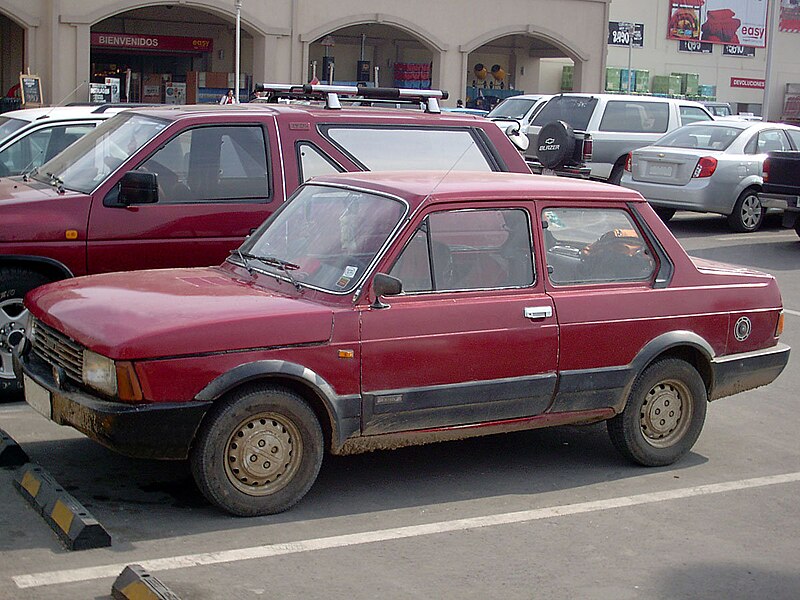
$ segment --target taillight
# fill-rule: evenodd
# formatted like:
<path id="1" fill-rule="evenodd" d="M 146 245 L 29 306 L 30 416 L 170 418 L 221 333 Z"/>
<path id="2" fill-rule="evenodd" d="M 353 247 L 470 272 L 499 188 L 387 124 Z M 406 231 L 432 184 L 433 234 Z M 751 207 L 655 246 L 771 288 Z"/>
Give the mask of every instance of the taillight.
<path id="1" fill-rule="evenodd" d="M 762 176 L 763 182 L 767 183 L 769 179 L 770 161 L 768 157 L 766 160 L 765 158 L 762 168 Z"/>
<path id="2" fill-rule="evenodd" d="M 784 327 L 784 313 L 782 310 L 779 315 L 778 320 L 776 325 L 775 336 L 777 339 L 783 333 Z"/>
<path id="3" fill-rule="evenodd" d="M 625 172 L 631 172 L 632 170 L 632 153 L 629 152 L 627 155 L 624 167 Z"/>
<path id="4" fill-rule="evenodd" d="M 712 176 L 716 169 L 718 162 L 714 157 L 703 157 L 698 160 L 698 162 L 692 177 L 695 178 L 706 178 Z"/>
<path id="5" fill-rule="evenodd" d="M 590 162 L 592 158 L 593 152 L 593 140 L 589 134 L 585 134 L 583 142 L 582 154 L 582 158 L 583 162 Z"/>

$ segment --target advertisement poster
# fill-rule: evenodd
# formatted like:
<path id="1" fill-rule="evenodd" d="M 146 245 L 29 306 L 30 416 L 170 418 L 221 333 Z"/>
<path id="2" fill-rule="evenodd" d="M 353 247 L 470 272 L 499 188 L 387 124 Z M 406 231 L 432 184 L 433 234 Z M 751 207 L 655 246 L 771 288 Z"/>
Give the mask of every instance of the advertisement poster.
<path id="1" fill-rule="evenodd" d="M 780 7 L 779 30 L 783 32 L 800 33 L 800 0 L 781 0 Z"/>
<path id="2" fill-rule="evenodd" d="M 670 0 L 670 14 L 667 35 L 668 39 L 699 41 L 710 43 L 735 45 L 764 48 L 766 44 L 767 0 Z"/>

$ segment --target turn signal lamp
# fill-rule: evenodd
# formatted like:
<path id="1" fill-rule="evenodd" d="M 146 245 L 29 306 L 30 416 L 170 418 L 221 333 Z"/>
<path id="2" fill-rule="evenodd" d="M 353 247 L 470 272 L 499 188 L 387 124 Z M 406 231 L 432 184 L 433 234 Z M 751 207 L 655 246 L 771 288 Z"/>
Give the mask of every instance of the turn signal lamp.
<path id="1" fill-rule="evenodd" d="M 715 171 L 718 163 L 716 158 L 710 157 L 703 157 L 699 159 L 693 174 L 693 178 L 704 178 L 711 177 Z"/>
<path id="2" fill-rule="evenodd" d="M 779 337 L 783 333 L 784 327 L 784 313 L 785 312 L 781 311 L 778 317 L 775 333 L 775 338 Z"/>
<path id="3" fill-rule="evenodd" d="M 139 402 L 143 400 L 143 396 L 140 384 L 133 365 L 131 362 L 116 362 L 117 393 L 118 400 L 129 402 Z"/>

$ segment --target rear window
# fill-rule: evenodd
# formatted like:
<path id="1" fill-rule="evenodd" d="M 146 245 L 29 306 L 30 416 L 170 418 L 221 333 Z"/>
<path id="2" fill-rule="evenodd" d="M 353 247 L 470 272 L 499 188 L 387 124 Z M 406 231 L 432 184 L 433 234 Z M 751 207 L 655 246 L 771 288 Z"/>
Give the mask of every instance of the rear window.
<path id="1" fill-rule="evenodd" d="M 714 150 L 721 151 L 727 149 L 744 130 L 736 127 L 725 127 L 705 125 L 691 125 L 693 126 L 679 128 L 661 138 L 653 145 L 680 148 L 696 148 L 706 150 Z"/>
<path id="2" fill-rule="evenodd" d="M 340 149 L 366 170 L 423 170 L 490 171 L 498 169 L 484 151 L 483 145 L 476 134 L 469 129 L 406 128 L 329 126 L 323 129 L 323 134 L 330 138 Z"/>
<path id="3" fill-rule="evenodd" d="M 575 130 L 586 130 L 598 100 L 594 97 L 582 96 L 557 96 L 549 100 L 533 120 L 532 125 L 542 126 L 554 121 L 560 120 L 566 122 Z"/>
<path id="4" fill-rule="evenodd" d="M 663 133 L 667 131 L 669 118 L 669 105 L 665 102 L 610 101 L 606 105 L 605 111 L 599 129 L 603 131 L 638 133 Z"/>

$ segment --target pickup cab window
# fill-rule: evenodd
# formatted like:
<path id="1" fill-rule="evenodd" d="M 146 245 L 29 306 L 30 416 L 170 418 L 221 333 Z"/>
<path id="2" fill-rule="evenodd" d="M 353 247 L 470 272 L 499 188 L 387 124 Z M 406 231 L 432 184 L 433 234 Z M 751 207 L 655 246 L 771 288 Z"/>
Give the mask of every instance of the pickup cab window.
<path id="1" fill-rule="evenodd" d="M 543 211 L 544 235 L 550 281 L 557 286 L 568 285 L 641 281 L 650 279 L 655 271 L 656 264 L 645 241 L 629 215 L 624 210 L 605 208 L 550 208 Z"/>
<path id="2" fill-rule="evenodd" d="M 468 129 L 442 129 L 415 127 L 392 128 L 386 127 L 352 127 L 330 126 L 323 128 L 323 133 L 366 170 L 374 171 L 393 170 L 433 170 L 488 171 L 499 170 L 492 159 L 484 152 L 483 145 L 477 138 L 475 133 Z"/>
<path id="3" fill-rule="evenodd" d="M 599 128 L 602 131 L 641 133 L 663 133 L 667 131 L 669 122 L 669 104 L 665 102 L 608 101 Z"/>
<path id="4" fill-rule="evenodd" d="M 264 130 L 259 126 L 222 126 L 218 127 L 201 127 L 181 132 L 139 166 L 137 170 L 156 173 L 159 189 L 159 202 L 166 204 L 194 202 L 214 202 L 246 199 L 261 200 L 269 196 Z"/>
<path id="5" fill-rule="evenodd" d="M 531 285 L 534 281 L 530 226 L 526 211 L 518 209 L 437 212 L 429 215 L 418 229 L 390 271 L 391 275 L 401 279 L 405 293 L 519 287 Z"/>

